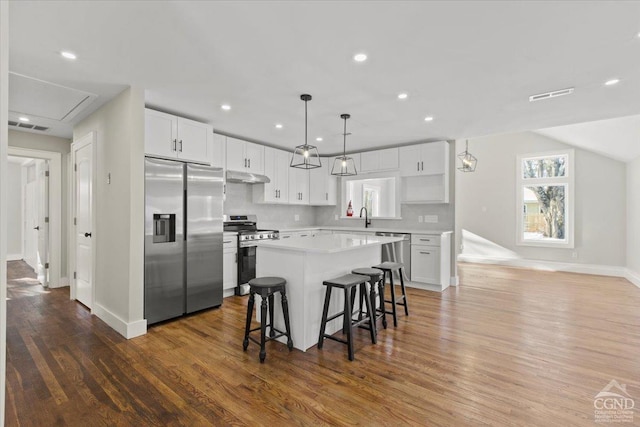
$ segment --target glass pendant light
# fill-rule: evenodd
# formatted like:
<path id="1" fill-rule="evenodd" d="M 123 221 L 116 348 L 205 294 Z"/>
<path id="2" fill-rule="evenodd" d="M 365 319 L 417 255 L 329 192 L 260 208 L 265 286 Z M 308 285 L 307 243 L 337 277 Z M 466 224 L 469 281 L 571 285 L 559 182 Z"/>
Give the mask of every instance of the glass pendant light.
<path id="1" fill-rule="evenodd" d="M 468 141 L 467 139 L 465 151 L 456 156 L 461 160 L 462 165 L 457 169 L 463 172 L 474 172 L 476 168 L 477 162 L 477 158 L 468 152 Z"/>
<path id="2" fill-rule="evenodd" d="M 321 162 L 317 147 L 307 144 L 307 136 L 308 132 L 307 125 L 307 102 L 311 100 L 312 96 L 308 94 L 304 94 L 299 97 L 305 102 L 305 140 L 304 145 L 300 145 L 295 148 L 290 165 L 292 167 L 303 169 L 312 169 L 321 167 Z"/>
<path id="3" fill-rule="evenodd" d="M 346 156 L 346 136 L 351 134 L 346 132 L 346 126 L 347 120 L 351 116 L 348 114 L 343 114 L 340 116 L 344 121 L 344 131 L 343 135 L 344 139 L 343 146 L 343 155 L 335 158 L 331 172 L 331 175 L 340 176 L 352 176 L 357 175 L 357 171 L 355 165 L 354 159 Z"/>

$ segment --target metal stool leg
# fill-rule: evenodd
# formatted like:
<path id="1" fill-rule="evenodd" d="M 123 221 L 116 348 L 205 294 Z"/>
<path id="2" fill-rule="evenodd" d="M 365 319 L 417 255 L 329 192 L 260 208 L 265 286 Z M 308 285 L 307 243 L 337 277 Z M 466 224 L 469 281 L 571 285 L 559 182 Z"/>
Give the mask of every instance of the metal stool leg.
<path id="1" fill-rule="evenodd" d="M 387 329 L 386 309 L 385 298 L 385 277 L 383 273 L 382 279 L 378 282 L 378 290 L 380 302 L 380 308 L 382 312 L 382 321 L 384 329 Z"/>
<path id="2" fill-rule="evenodd" d="M 360 293 L 365 295 L 364 300 L 366 305 L 369 322 L 371 339 L 373 344 L 377 343 L 375 319 L 375 311 L 372 310 L 372 307 L 370 295 L 368 297 L 366 294 L 366 283 L 362 283 L 360 286 Z"/>
<path id="3" fill-rule="evenodd" d="M 351 299 L 349 294 L 349 290 L 345 287 L 344 298 L 345 296 L 346 305 L 345 314 L 344 312 L 345 319 L 348 315 L 347 324 L 347 335 L 348 357 L 351 362 L 354 360 L 353 330 L 352 321 L 352 306 Z"/>

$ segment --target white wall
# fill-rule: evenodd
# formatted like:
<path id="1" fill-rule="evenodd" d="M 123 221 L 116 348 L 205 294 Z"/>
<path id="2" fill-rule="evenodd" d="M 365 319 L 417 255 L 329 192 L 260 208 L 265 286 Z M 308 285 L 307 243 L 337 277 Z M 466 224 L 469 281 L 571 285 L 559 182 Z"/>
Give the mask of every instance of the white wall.
<path id="1" fill-rule="evenodd" d="M 23 255 L 23 220 L 22 197 L 22 167 L 19 163 L 9 162 L 7 172 L 7 182 L 10 183 L 7 187 L 7 197 L 6 201 L 7 207 L 7 256 L 9 260 L 22 259 Z"/>
<path id="2" fill-rule="evenodd" d="M 627 267 L 633 276 L 631 279 L 637 286 L 640 286 L 640 158 L 634 159 L 634 161 L 627 163 L 627 257 Z"/>
<path id="3" fill-rule="evenodd" d="M 542 260 L 597 265 L 625 267 L 626 263 L 626 169 L 625 164 L 582 149 L 575 149 L 575 249 L 568 249 L 516 246 L 516 155 L 574 148 L 553 139 L 531 132 L 525 132 L 477 138 L 469 141 L 469 151 L 479 159 L 475 173 L 463 173 L 456 170 L 456 236 L 464 229 L 496 244 L 516 257 L 531 260 Z M 473 256 L 482 255 L 465 246 L 462 255 Z M 464 141 L 458 141 L 458 152 L 464 151 Z M 577 258 L 573 258 L 572 253 L 577 251 Z M 456 246 L 460 247 L 459 237 Z"/>
<path id="4" fill-rule="evenodd" d="M 6 343 L 6 253 L 6 231 L 7 227 L 6 212 L 6 198 L 8 130 L 8 75 L 9 45 L 8 41 L 9 27 L 9 2 L 0 1 L 0 427 L 4 426 L 5 402 Z"/>
<path id="5" fill-rule="evenodd" d="M 70 152 L 70 140 L 53 136 L 10 130 L 9 133 L 9 146 L 14 147 L 28 149 L 61 153 L 62 159 L 61 166 L 62 174 L 61 178 L 62 188 L 61 234 L 61 277 L 68 277 L 68 244 L 69 232 L 68 228 L 69 220 L 69 203 L 70 199 L 68 181 L 69 167 L 68 167 Z"/>
<path id="6" fill-rule="evenodd" d="M 96 187 L 94 187 L 96 227 L 93 231 L 93 241 L 96 260 L 94 283 L 95 298 L 93 312 L 127 338 L 146 333 L 146 323 L 143 318 L 144 276 L 144 92 L 136 88 L 129 88 L 74 127 L 74 141 L 93 131 L 97 132 L 97 142 L 94 148 L 96 163 L 94 169 L 96 176 Z M 107 184 L 106 177 L 111 173 L 111 184 Z"/>

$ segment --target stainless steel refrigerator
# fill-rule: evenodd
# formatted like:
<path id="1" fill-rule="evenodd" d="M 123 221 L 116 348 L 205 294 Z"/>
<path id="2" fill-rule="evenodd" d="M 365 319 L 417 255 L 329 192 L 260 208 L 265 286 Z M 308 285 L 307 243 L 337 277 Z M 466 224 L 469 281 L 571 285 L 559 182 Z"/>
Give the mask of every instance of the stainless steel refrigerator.
<path id="1" fill-rule="evenodd" d="M 145 319 L 151 324 L 222 304 L 223 286 L 223 169 L 146 157 L 145 165 Z"/>

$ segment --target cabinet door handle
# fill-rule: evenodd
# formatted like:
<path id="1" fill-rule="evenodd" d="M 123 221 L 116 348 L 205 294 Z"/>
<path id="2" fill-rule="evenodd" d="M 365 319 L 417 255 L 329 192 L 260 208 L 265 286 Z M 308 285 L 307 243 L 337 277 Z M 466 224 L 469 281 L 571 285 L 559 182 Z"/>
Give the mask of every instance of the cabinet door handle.
<path id="1" fill-rule="evenodd" d="M 428 252 L 420 251 L 420 254 L 425 254 L 430 255 L 430 252 Z"/>
<path id="2" fill-rule="evenodd" d="M 223 243 L 230 243 L 233 241 L 229 240 L 227 241 L 223 241 Z"/>
<path id="3" fill-rule="evenodd" d="M 235 263 L 238 263 L 238 254 L 236 251 L 235 256 Z"/>
<path id="4" fill-rule="evenodd" d="M 173 151 L 177 151 L 177 139 L 173 139 Z"/>
<path id="5" fill-rule="evenodd" d="M 290 236 L 282 236 L 282 239 L 286 239 L 292 237 Z"/>
<path id="6" fill-rule="evenodd" d="M 421 170 L 419 168 L 420 165 L 418 161 L 417 164 L 417 171 Z"/>
<path id="7" fill-rule="evenodd" d="M 251 168 L 250 161 L 250 157 L 248 160 L 248 168 Z"/>
<path id="8" fill-rule="evenodd" d="M 423 163 L 425 162 L 421 161 L 421 170 L 424 171 L 424 164 Z"/>
<path id="9" fill-rule="evenodd" d="M 181 140 L 179 140 L 180 148 L 180 150 L 178 151 L 182 152 L 183 150 L 183 141 Z"/>
<path id="10" fill-rule="evenodd" d="M 325 193 L 325 200 L 328 201 L 328 193 Z"/>

